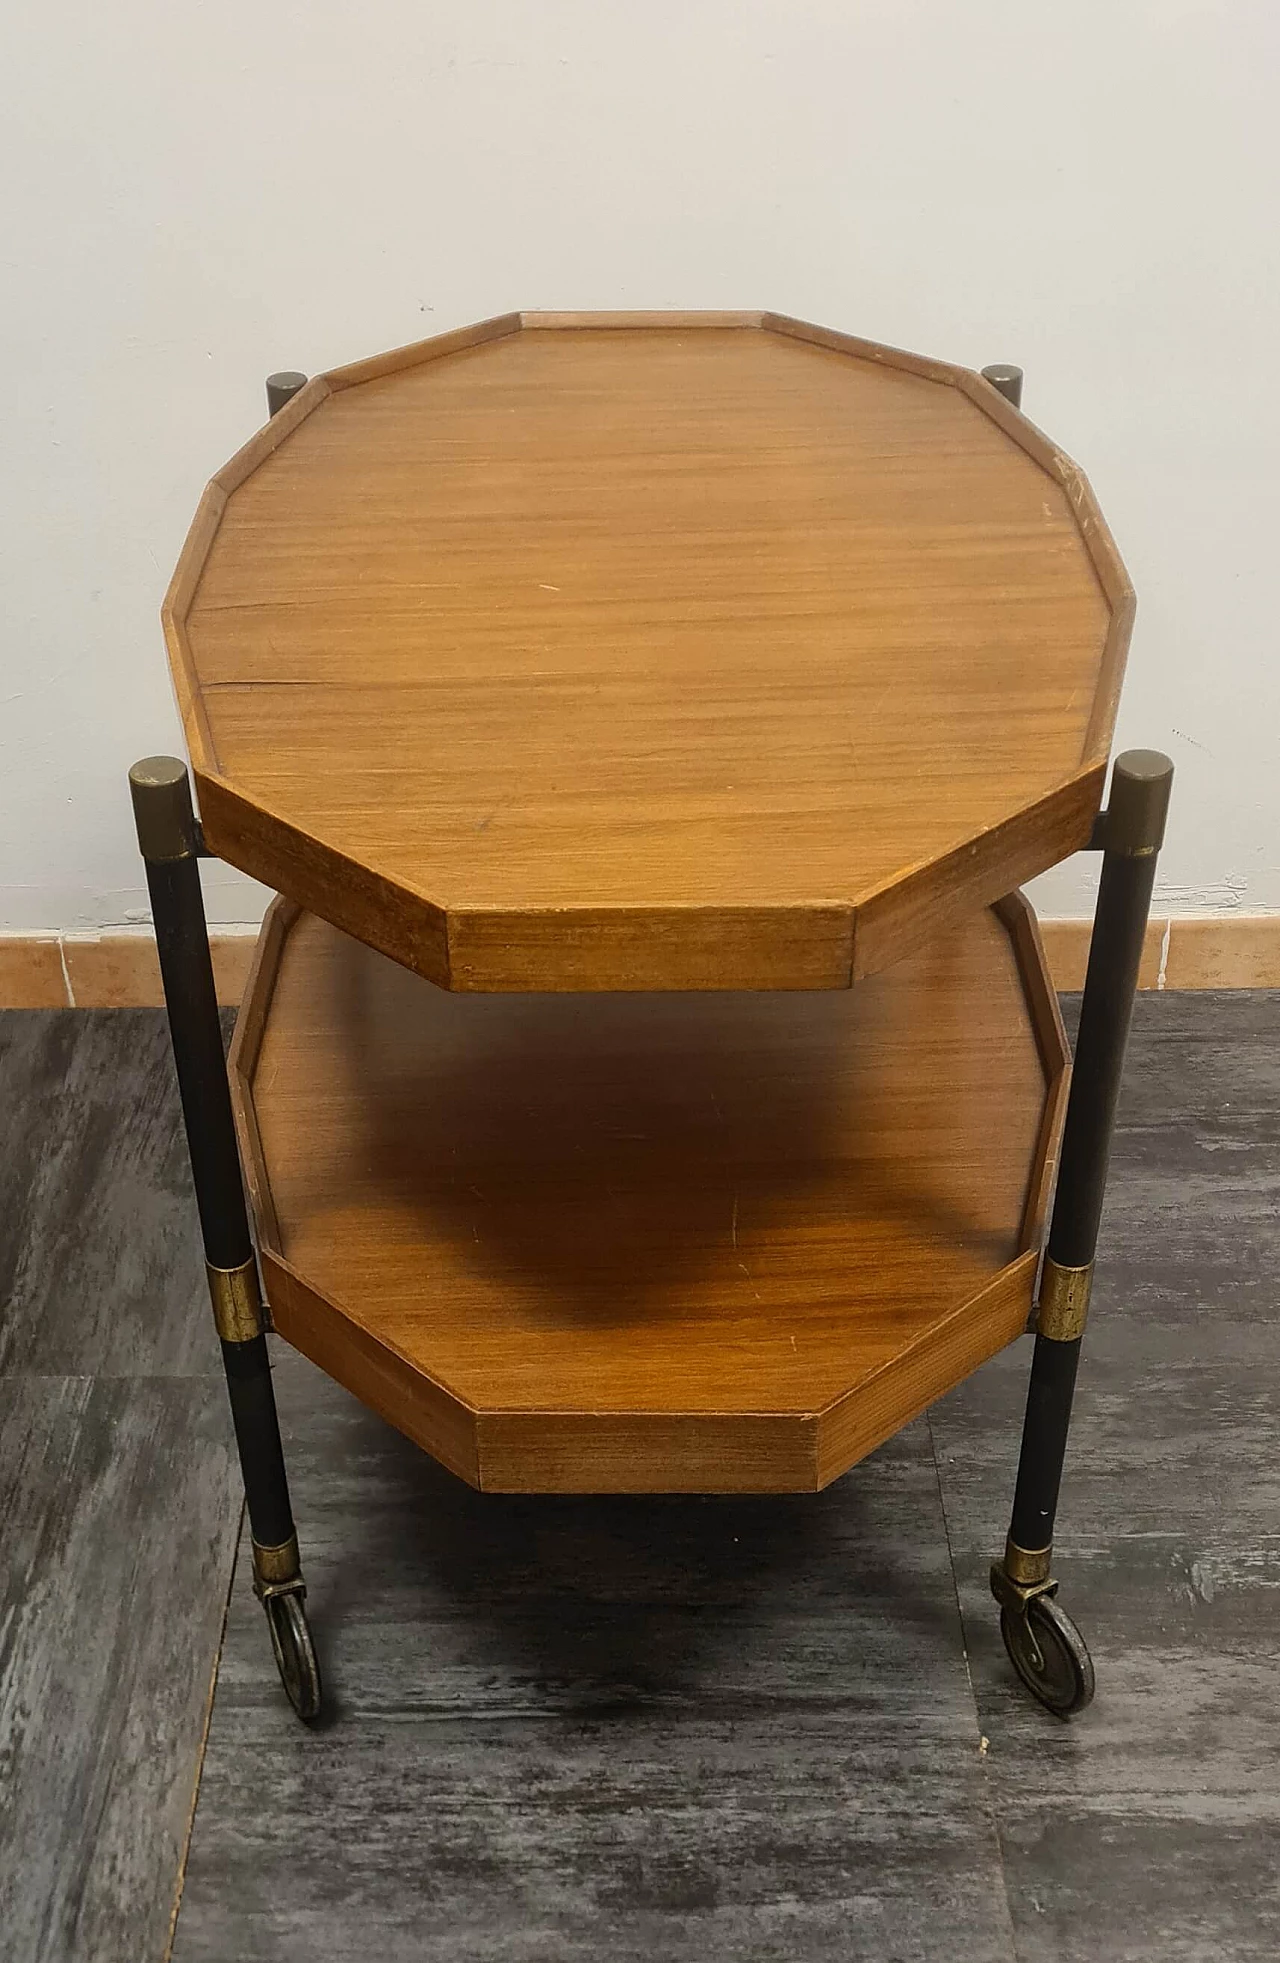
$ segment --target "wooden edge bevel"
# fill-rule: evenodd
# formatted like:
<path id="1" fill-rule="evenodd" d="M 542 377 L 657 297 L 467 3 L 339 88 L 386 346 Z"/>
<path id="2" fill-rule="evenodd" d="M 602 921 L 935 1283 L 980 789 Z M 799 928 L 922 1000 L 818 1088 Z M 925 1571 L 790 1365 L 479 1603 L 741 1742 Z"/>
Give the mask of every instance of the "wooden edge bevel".
<path id="1" fill-rule="evenodd" d="M 1126 568 L 1085 474 L 1065 452 L 977 372 L 964 366 L 817 326 L 768 311 L 760 318 L 766 330 L 906 372 L 960 391 L 1065 491 L 1077 526 L 1103 592 L 1117 620 L 1107 644 L 1110 653 L 1116 623 L 1124 631 L 1119 651 L 1123 654 L 1132 620 L 1134 593 Z"/>
<path id="2" fill-rule="evenodd" d="M 286 1257 L 257 1118 L 254 1083 L 263 1038 L 289 937 L 304 911 L 292 901 L 276 895 L 264 918 L 228 1056 L 228 1071 L 241 1161 L 257 1228 L 258 1248 L 272 1325 L 285 1339 L 473 1486 L 479 1484 L 476 1412 L 454 1391 L 407 1358 L 384 1337 L 375 1338 L 335 1300 L 306 1281 Z M 351 1354 L 357 1358 L 357 1371 L 348 1368 Z M 429 1411 L 432 1422 L 424 1425 L 423 1411 Z"/>
<path id="3" fill-rule="evenodd" d="M 506 992 L 522 990 L 624 992 L 800 989 L 839 991 L 852 983 L 852 918 L 848 904 L 815 902 L 807 906 L 743 907 L 706 904 L 673 909 L 646 906 L 529 908 L 485 912 L 464 908 L 450 910 L 447 920 L 449 988 L 457 992 Z"/>
<path id="4" fill-rule="evenodd" d="M 214 480 L 205 486 L 161 606 L 161 621 L 175 695 L 193 766 L 216 770 L 216 755 L 186 631 L 186 619 L 210 549 L 221 522 L 227 500 L 226 491 Z"/>
<path id="5" fill-rule="evenodd" d="M 959 366 L 953 369 L 954 384 L 1064 490 L 1105 597 L 1114 610 L 1133 602 L 1133 589 L 1124 564 L 1086 476 L 1080 466 L 1021 411 L 1015 407 L 979 373 Z"/>
<path id="6" fill-rule="evenodd" d="M 766 319 L 761 311 L 739 310 L 708 311 L 652 310 L 564 312 L 532 310 L 518 315 L 524 331 L 621 330 L 653 329 L 662 330 L 726 329 L 761 329 Z"/>
<path id="7" fill-rule="evenodd" d="M 948 1308 L 904 1349 L 842 1393 L 817 1414 L 818 1487 L 825 1486 L 891 1436 L 972 1371 L 1023 1332 L 1030 1312 L 1038 1255 L 1029 1250 L 1016 1256 L 965 1302 Z M 911 1404 L 905 1415 L 895 1389 L 904 1379 L 912 1383 Z M 881 1411 L 893 1412 L 888 1421 L 874 1417 L 878 1402 Z M 877 1385 L 889 1394 L 877 1402 Z"/>
<path id="8" fill-rule="evenodd" d="M 838 991 L 903 959 L 941 925 L 1000 899 L 1013 885 L 1036 875 L 1085 844 L 1102 797 L 1102 765 L 1059 786 L 1035 805 L 855 901 L 772 908 L 699 907 L 686 909 L 570 908 L 483 911 L 449 908 L 346 855 L 243 795 L 219 776 L 196 772 L 205 837 L 215 853 L 240 870 L 285 889 L 301 906 L 441 988 L 456 992 L 772 989 Z"/>
<path id="9" fill-rule="evenodd" d="M 375 1337 L 336 1302 L 307 1282 L 289 1262 L 269 1248 L 262 1251 L 263 1273 L 276 1330 L 288 1342 L 390 1424 L 472 1486 L 479 1487 L 478 1413 L 455 1392 L 410 1360 L 383 1336 Z"/>
<path id="10" fill-rule="evenodd" d="M 1021 1251 L 1040 1254 L 1070 1085 L 1071 1053 L 1034 909 L 1021 891 L 1014 891 L 995 903 L 993 910 L 1011 940 L 1045 1080 L 1045 1100 L 1025 1198 L 1019 1243 Z"/>
<path id="11" fill-rule="evenodd" d="M 1073 460 L 977 372 L 966 367 L 812 325 L 785 315 L 765 312 L 760 323 L 768 331 L 896 369 L 959 390 L 1065 491 L 1078 532 L 1112 614 L 1095 684 L 1095 696 L 1081 751 L 1082 764 L 1107 761 L 1135 611 L 1135 593 L 1119 551 L 1085 474 Z"/>
<path id="12" fill-rule="evenodd" d="M 459 352 L 516 334 L 522 329 L 522 315 L 512 312 L 449 331 L 326 371 L 323 377 L 330 391 L 337 392 Z"/>
<path id="13" fill-rule="evenodd" d="M 321 374 L 308 380 L 275 416 L 268 419 L 215 475 L 212 481 L 230 496 L 332 393 L 327 379 Z"/>
<path id="14" fill-rule="evenodd" d="M 216 776 L 218 759 L 195 670 L 186 624 L 230 496 L 331 393 L 323 377 L 315 377 L 251 438 L 209 482 L 202 495 L 161 606 L 161 624 L 168 654 L 172 682 L 193 768 Z"/>
<path id="15" fill-rule="evenodd" d="M 286 888 L 299 905 L 439 987 L 450 988 L 447 915 L 431 898 L 370 869 L 243 794 L 223 778 L 196 771 L 205 841 L 217 856 L 249 875 Z"/>
<path id="16" fill-rule="evenodd" d="M 263 1035 L 278 979 L 285 943 L 302 910 L 293 902 L 277 894 L 267 909 L 255 948 L 229 1050 L 228 1067 L 234 1117 L 243 1171 L 256 1223 L 260 1248 L 283 1256 L 283 1245 L 259 1131 L 254 1096 L 254 1082 Z"/>
<path id="17" fill-rule="evenodd" d="M 1082 761 L 1105 766 L 1109 758 L 1136 611 L 1136 595 L 1121 567 L 1125 583 L 1124 591 L 1113 601 L 1111 620 L 1099 666 L 1093 703 L 1082 746 Z M 1095 504 L 1093 508 L 1099 527 L 1107 529 Z M 1090 543 L 1090 534 L 1085 532 L 1086 544 Z M 1095 567 L 1100 562 L 1095 554 Z"/>
<path id="18" fill-rule="evenodd" d="M 1000 899 L 1013 885 L 1035 876 L 1085 844 L 1102 797 L 1105 769 L 1100 765 L 1062 784 L 1036 804 L 853 901 L 770 908 L 697 907 L 686 909 L 581 908 L 473 910 L 447 907 L 348 856 L 197 766 L 196 779 L 206 839 L 211 850 L 241 871 L 287 890 L 301 906 L 430 982 L 451 992 L 716 990 L 721 989 L 841 990 L 907 956 L 938 926 Z"/>
<path id="19" fill-rule="evenodd" d="M 162 620 L 185 621 L 211 545 L 220 525 L 227 501 L 227 493 L 215 478 L 207 484 L 199 502 L 161 605 Z"/>
<path id="20" fill-rule="evenodd" d="M 1077 771 L 1033 803 L 1002 818 L 976 837 L 961 838 L 954 846 L 899 872 L 874 890 L 858 895 L 853 902 L 853 980 L 881 971 L 913 951 L 934 929 L 980 907 L 992 905 L 1006 893 L 1086 846 L 1105 790 L 1105 765 L 1101 763 Z"/>
<path id="21" fill-rule="evenodd" d="M 958 386 L 961 377 L 969 372 L 941 360 L 820 326 L 780 313 L 765 311 L 760 318 L 763 329 L 784 338 L 794 339 L 835 352 L 896 369 L 942 385 Z"/>
<path id="22" fill-rule="evenodd" d="M 479 1488 L 490 1493 L 728 1494 L 813 1492 L 818 1486 L 817 1425 L 810 1413 L 519 1410 L 486 1409 L 478 1415 Z"/>
<path id="23" fill-rule="evenodd" d="M 1081 540 L 1111 614 L 1095 684 L 1094 699 L 1080 754 L 1082 765 L 1107 762 L 1136 607 L 1136 596 L 1126 568 L 1084 471 L 977 372 L 956 368 L 956 386 L 1064 490 Z"/>

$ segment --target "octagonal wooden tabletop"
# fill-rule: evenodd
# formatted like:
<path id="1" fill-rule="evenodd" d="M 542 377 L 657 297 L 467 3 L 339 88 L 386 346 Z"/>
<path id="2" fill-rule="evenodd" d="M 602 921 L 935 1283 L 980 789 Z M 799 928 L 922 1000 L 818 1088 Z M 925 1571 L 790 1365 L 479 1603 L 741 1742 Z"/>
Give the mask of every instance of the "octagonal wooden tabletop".
<path id="1" fill-rule="evenodd" d="M 505 1491 L 802 1491 L 825 1485 L 1026 1328 L 1067 1084 L 1066 1043 L 1030 907 L 1017 894 L 931 934 L 911 956 L 846 993 L 445 994 L 284 900 L 269 911 L 232 1048 L 230 1079 L 275 1329 L 337 1380 L 476 1486 Z"/>
<path id="2" fill-rule="evenodd" d="M 431 980 L 453 989 L 838 988 L 899 958 L 936 922 L 991 900 L 1084 844 L 1098 808 L 1132 611 L 1132 592 L 1086 484 L 1074 466 L 976 374 L 766 314 L 659 316 L 510 316 L 315 379 L 209 485 L 165 605 L 166 628 L 209 846 L 223 857 Z"/>

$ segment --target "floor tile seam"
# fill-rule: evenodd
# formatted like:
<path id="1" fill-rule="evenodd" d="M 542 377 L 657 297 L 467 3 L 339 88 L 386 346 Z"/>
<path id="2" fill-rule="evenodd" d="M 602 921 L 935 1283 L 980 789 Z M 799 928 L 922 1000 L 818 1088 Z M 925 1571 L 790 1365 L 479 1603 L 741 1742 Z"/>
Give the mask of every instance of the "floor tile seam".
<path id="1" fill-rule="evenodd" d="M 971 1665 L 964 1609 L 955 1559 L 940 1462 L 930 1413 L 926 1410 L 925 1416 L 958 1625 L 961 1637 L 963 1661 L 973 1715 L 976 1744 L 981 1759 L 980 1778 L 988 1829 L 995 1855 L 1004 1910 L 1010 1963 L 1019 1963 L 1013 1909 L 1006 1869 L 1003 1838 L 992 1786 L 991 1770 L 984 1751 L 985 1739 Z"/>
<path id="2" fill-rule="evenodd" d="M 32 1382 L 52 1384 L 81 1383 L 95 1382 L 97 1373 L 90 1371 L 75 1371 L 31 1370 L 20 1367 L 5 1366 L 0 1368 L 0 1385 L 11 1382 Z"/>
<path id="3" fill-rule="evenodd" d="M 173 1954 L 211 1729 L 219 1673 L 223 1656 L 244 1528 L 245 1506 L 242 1500 L 231 1547 L 218 1634 L 212 1661 L 186 1823 L 175 1882 L 174 1896 L 161 1963 L 172 1963 Z"/>

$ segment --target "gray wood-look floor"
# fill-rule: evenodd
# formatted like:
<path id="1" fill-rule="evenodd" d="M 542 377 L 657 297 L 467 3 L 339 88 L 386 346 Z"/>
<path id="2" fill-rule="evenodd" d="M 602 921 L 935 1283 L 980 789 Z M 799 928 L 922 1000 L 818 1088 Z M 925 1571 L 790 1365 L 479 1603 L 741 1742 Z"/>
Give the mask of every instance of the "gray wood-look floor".
<path id="1" fill-rule="evenodd" d="M 166 1954 L 242 1503 L 204 1282 L 163 1017 L 149 1011 L 0 1013 L 0 1741 L 0 1956 L 10 1963 L 157 1963 Z"/>
<path id="2" fill-rule="evenodd" d="M 276 1374 L 331 1715 L 310 1733 L 287 1711 L 244 1571 L 233 1586 L 174 1943 L 174 1963 L 571 1962 L 575 1959 L 1082 1959 L 1193 1963 L 1280 1955 L 1280 997 L 1163 995 L 1140 998 L 1058 1540 L 1065 1601 L 1091 1639 L 1100 1685 L 1092 1711 L 1063 1727 L 1026 1700 L 1004 1659 L 984 1571 L 1006 1528 L 1029 1348 L 1018 1344 L 824 1495 L 797 1500 L 515 1500 L 474 1496 L 287 1351 Z M 0 1955 L 19 1963 L 162 1963 L 236 1538 L 238 1502 L 159 1016 L 15 1013 L 0 1019 L 1 1197 L 0 1486 L 6 1554 L 0 1596 Z"/>

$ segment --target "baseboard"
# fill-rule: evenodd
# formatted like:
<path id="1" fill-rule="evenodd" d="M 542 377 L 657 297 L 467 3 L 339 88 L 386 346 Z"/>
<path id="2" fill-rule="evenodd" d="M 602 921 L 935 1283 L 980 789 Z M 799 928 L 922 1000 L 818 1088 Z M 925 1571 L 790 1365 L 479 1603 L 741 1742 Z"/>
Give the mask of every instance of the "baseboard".
<path id="1" fill-rule="evenodd" d="M 0 1008 L 101 1007 L 160 1006 L 162 997 L 154 937 L 146 930 L 96 935 L 0 935 Z M 1149 924 L 1140 976 L 1140 988 L 1178 990 L 1280 987 L 1280 915 L 1227 915 L 1154 919 Z M 1040 923 L 1050 969 L 1058 989 L 1073 990 L 1083 986 L 1091 926 L 1087 920 L 1048 920 Z M 214 930 L 211 942 L 219 1001 L 232 1007 L 240 1001 L 256 939 L 256 928 Z"/>
<path id="2" fill-rule="evenodd" d="M 148 929 L 95 935 L 0 935 L 0 1008 L 47 1008 L 51 1007 L 112 1008 L 161 1006 L 163 998 L 155 938 Z M 212 930 L 210 938 L 218 1000 L 226 1006 L 239 1005 L 257 938 L 257 928 Z"/>
<path id="3" fill-rule="evenodd" d="M 1176 990 L 1280 988 L 1280 915 L 1227 914 L 1153 918 L 1148 925 L 1139 977 L 1139 988 Z M 1070 991 L 1083 987 L 1091 930 L 1089 920 L 1049 920 L 1040 923 L 1048 963 L 1057 989 Z"/>

